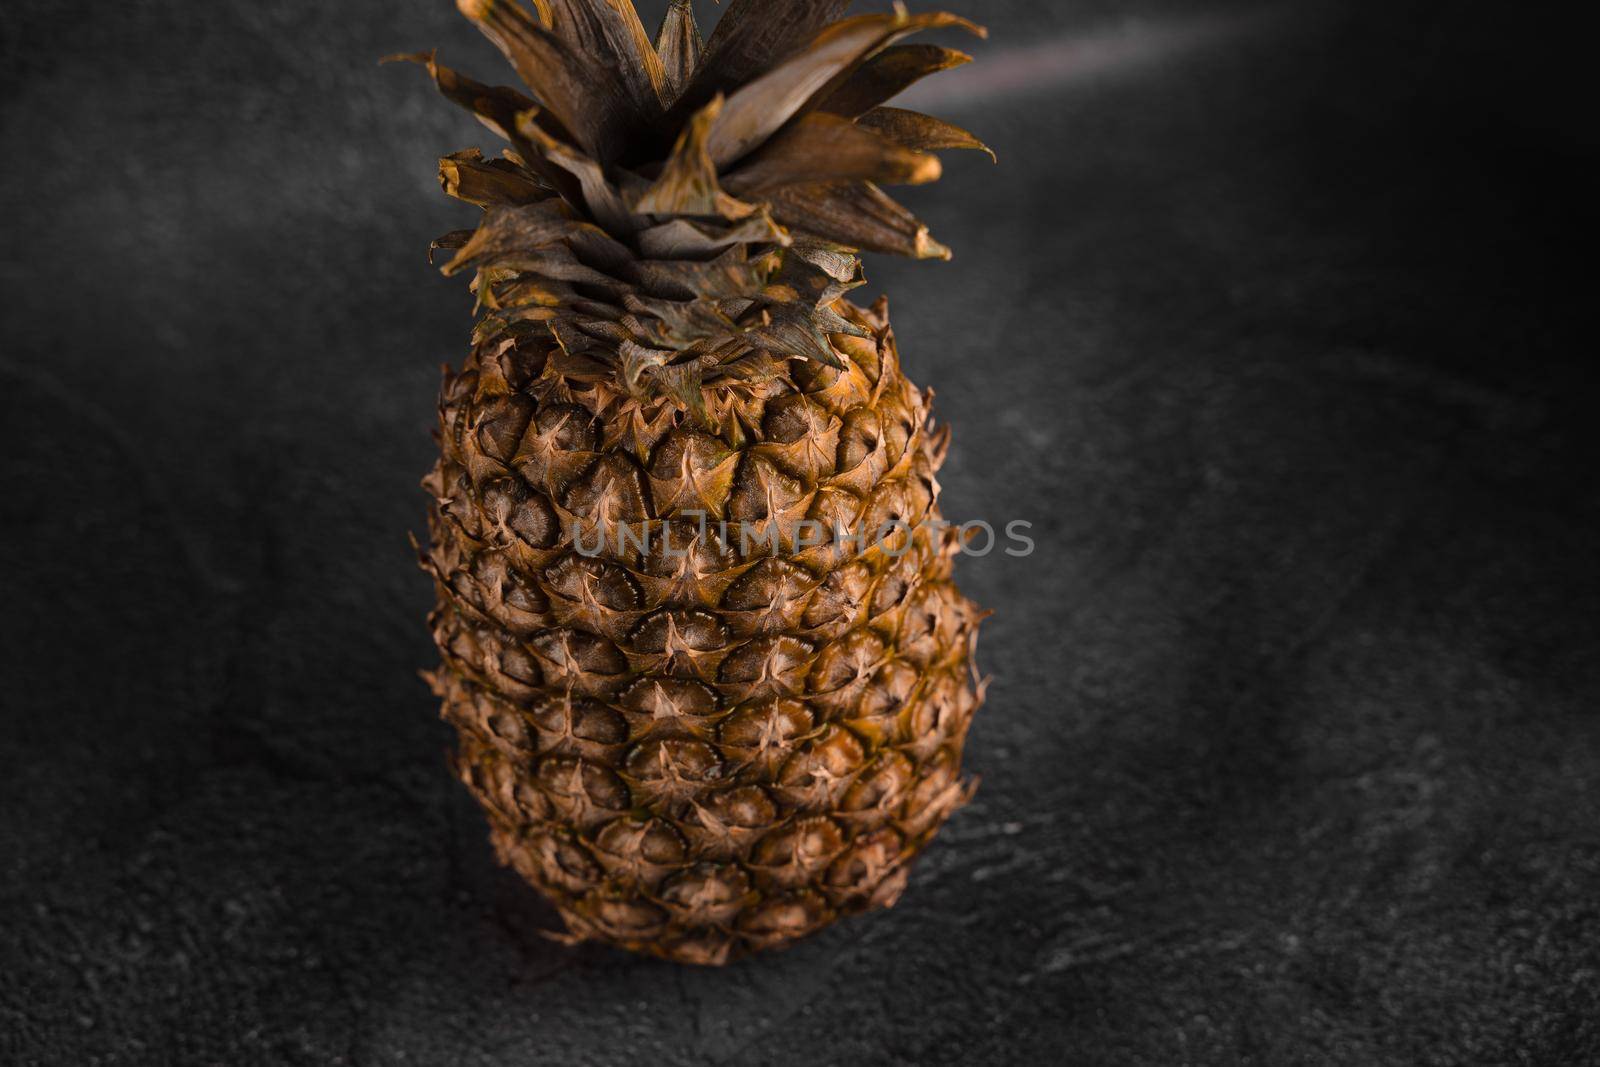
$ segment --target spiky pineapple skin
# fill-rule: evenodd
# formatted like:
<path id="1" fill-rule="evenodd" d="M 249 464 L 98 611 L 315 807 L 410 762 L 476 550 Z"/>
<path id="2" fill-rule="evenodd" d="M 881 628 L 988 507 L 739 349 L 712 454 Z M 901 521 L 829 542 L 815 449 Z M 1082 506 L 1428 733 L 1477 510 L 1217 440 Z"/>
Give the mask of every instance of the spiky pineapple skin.
<path id="1" fill-rule="evenodd" d="M 903 376 L 883 305 L 870 314 L 841 301 L 839 307 L 872 336 L 833 338 L 846 369 L 801 362 L 741 401 L 740 430 L 713 433 L 662 407 L 659 419 L 628 405 L 605 407 L 604 392 L 569 377 L 549 341 L 501 340 L 479 346 L 459 373 L 446 372 L 440 405 L 441 460 L 424 483 L 434 498 L 425 563 L 438 589 L 431 625 L 443 662 L 433 682 L 459 738 L 456 771 L 487 813 L 497 855 L 554 902 L 574 935 L 688 963 L 713 964 L 804 937 L 844 915 L 894 903 L 905 883 L 908 864 L 971 791 L 961 772 L 962 745 L 981 697 L 971 666 L 979 613 L 950 580 L 957 535 L 939 523 L 936 479 L 948 435 L 933 432 L 927 399 Z M 781 534 L 803 516 L 856 536 L 808 548 Z M 617 527 L 658 531 L 647 552 Z"/>

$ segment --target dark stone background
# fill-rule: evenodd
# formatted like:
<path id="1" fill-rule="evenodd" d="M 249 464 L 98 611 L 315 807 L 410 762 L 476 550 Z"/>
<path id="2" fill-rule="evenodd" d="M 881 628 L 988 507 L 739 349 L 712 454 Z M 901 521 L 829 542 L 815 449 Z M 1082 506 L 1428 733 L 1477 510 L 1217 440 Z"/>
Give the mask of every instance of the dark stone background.
<path id="1" fill-rule="evenodd" d="M 1574 34 L 1510 5 L 1280 4 L 1271 15 L 1213 2 L 986 3 L 990 58 L 942 92 L 944 110 L 987 136 L 1003 160 L 953 159 L 946 182 L 912 198 L 958 255 L 952 265 L 872 263 L 874 283 L 892 292 L 907 363 L 958 431 L 944 482 L 948 515 L 1035 522 L 1037 556 L 966 561 L 964 584 L 996 613 L 983 638 L 994 687 L 968 751 L 984 788 L 922 862 L 901 905 L 775 957 L 701 972 L 546 941 L 552 914 L 492 861 L 479 815 L 442 765 L 448 735 L 415 671 L 433 661 L 421 620 L 431 596 L 405 541 L 420 526 L 437 364 L 460 356 L 470 323 L 466 293 L 424 265 L 427 240 L 471 218 L 436 192 L 433 157 L 492 138 L 437 99 L 415 69 L 376 67 L 379 54 L 437 43 L 458 66 L 498 72 L 490 51 L 443 1 L 116 3 L 9 0 L 1 10 L 5 322 L 1 374 L 0 1061 L 8 1064 L 1149 1063 L 1591 1063 L 1600 1061 L 1600 742 L 1592 360 L 1592 116 L 1581 108 Z M 1021 52 L 1068 38 L 1091 43 L 1068 53 Z"/>

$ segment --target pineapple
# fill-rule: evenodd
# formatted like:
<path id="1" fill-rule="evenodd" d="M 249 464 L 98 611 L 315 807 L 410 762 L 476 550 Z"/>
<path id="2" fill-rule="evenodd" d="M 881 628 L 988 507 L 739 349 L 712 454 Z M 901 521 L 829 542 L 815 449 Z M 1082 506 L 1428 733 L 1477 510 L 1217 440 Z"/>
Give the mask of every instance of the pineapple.
<path id="1" fill-rule="evenodd" d="M 930 149 L 985 147 L 960 127 L 884 103 L 919 78 L 969 60 L 950 48 L 898 42 L 923 28 L 982 29 L 952 15 L 893 12 L 838 20 L 849 0 L 735 0 L 704 45 L 687 0 L 675 0 L 653 46 L 628 0 L 460 0 L 460 9 L 500 48 L 532 93 L 481 84 L 418 54 L 439 89 L 511 144 L 500 159 L 462 151 L 440 161 L 444 191 L 484 209 L 478 227 L 441 237 L 445 274 L 468 273 L 481 312 L 464 368 L 446 373 L 439 407 L 441 459 L 424 484 L 434 501 L 423 564 L 438 588 L 430 623 L 443 663 L 430 679 L 460 737 L 455 770 L 486 811 L 497 856 L 555 903 L 574 940 L 592 939 L 690 964 L 713 964 L 797 940 L 842 916 L 892 904 L 905 886 L 908 864 L 972 791 L 960 768 L 964 738 L 983 693 L 972 664 L 979 612 L 950 581 L 960 536 L 939 520 L 937 477 L 949 435 L 932 427 L 928 398 L 903 376 L 884 300 L 865 310 L 845 297 L 864 282 L 858 250 L 947 259 L 950 253 L 879 185 L 934 181 L 941 169 Z"/>

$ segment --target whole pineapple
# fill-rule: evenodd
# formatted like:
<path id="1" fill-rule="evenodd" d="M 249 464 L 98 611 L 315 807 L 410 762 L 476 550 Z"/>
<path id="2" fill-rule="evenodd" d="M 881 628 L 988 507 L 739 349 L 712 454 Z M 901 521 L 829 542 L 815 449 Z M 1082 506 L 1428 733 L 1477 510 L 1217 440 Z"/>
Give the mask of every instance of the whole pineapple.
<path id="1" fill-rule="evenodd" d="M 454 253 L 444 272 L 472 271 L 481 317 L 465 367 L 445 376 L 440 406 L 442 458 L 424 483 L 435 499 L 424 565 L 438 585 L 431 625 L 444 662 L 432 681 L 461 737 L 456 769 L 487 812 L 497 853 L 556 904 L 573 934 L 680 961 L 710 965 L 805 936 L 843 915 L 895 902 L 911 859 L 971 792 L 960 771 L 963 740 L 982 693 L 971 668 L 979 613 L 949 580 L 958 535 L 939 524 L 937 480 L 948 433 L 932 431 L 927 400 L 902 374 L 884 301 L 865 311 L 844 299 L 863 280 L 857 249 L 945 259 L 950 254 L 877 183 L 933 181 L 941 171 L 929 149 L 984 146 L 955 125 L 882 104 L 920 77 L 968 60 L 959 51 L 896 42 L 923 27 L 979 28 L 950 15 L 893 13 L 838 20 L 849 0 L 735 0 L 703 48 L 687 0 L 675 1 L 652 47 L 629 0 L 537 0 L 533 14 L 509 0 L 461 0 L 460 7 L 504 53 L 533 93 L 479 84 L 420 55 L 440 90 L 511 143 L 502 160 L 464 151 L 440 161 L 445 191 L 485 209 L 480 225 L 436 242 Z"/>

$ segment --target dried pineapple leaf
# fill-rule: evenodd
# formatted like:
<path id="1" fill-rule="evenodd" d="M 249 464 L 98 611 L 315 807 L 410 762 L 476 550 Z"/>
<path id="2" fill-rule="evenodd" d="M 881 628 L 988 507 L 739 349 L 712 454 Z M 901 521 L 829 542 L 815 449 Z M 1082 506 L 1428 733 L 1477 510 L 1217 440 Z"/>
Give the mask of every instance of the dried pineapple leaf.
<path id="1" fill-rule="evenodd" d="M 470 230 L 456 230 L 448 233 L 434 240 L 430 244 L 428 252 L 428 263 L 433 264 L 435 251 L 442 249 L 447 250 L 455 250 L 464 247 L 471 239 L 476 231 Z"/>
<path id="2" fill-rule="evenodd" d="M 718 364 L 714 369 L 714 376 L 719 379 L 724 378 L 747 382 L 759 382 L 771 380 L 782 376 L 785 360 L 778 360 L 769 352 L 764 349 L 752 349 L 737 357 Z"/>
<path id="3" fill-rule="evenodd" d="M 943 12 L 911 16 L 901 7 L 890 14 L 857 16 L 828 26 L 806 49 L 732 94 L 713 125 L 707 143 L 707 153 L 719 169 L 738 161 L 802 111 L 814 98 L 830 96 L 831 90 L 873 54 L 902 37 L 922 29 L 958 26 L 982 35 L 985 31 L 964 19 Z"/>
<path id="4" fill-rule="evenodd" d="M 646 367 L 644 373 L 663 393 L 688 413 L 701 426 L 708 427 L 710 422 L 705 401 L 702 372 L 698 359 L 678 364 L 670 364 Z"/>
<path id="5" fill-rule="evenodd" d="M 715 200 L 721 192 L 715 168 L 706 151 L 707 137 L 726 101 L 718 95 L 695 114 L 684 127 L 661 173 L 653 184 L 634 205 L 634 211 L 644 214 L 679 215 L 715 215 Z"/>
<path id="6" fill-rule="evenodd" d="M 738 244 L 788 244 L 789 236 L 771 217 L 765 209 L 733 226 L 721 226 L 679 218 L 641 231 L 635 237 L 641 254 L 648 258 L 681 260 L 698 258 L 719 253 L 730 246 Z"/>
<path id="7" fill-rule="evenodd" d="M 587 318 L 575 318 L 569 321 L 573 327 L 595 341 L 602 342 L 612 350 L 616 349 L 622 342 L 633 338 L 633 333 L 619 321 Z"/>
<path id="8" fill-rule="evenodd" d="M 473 331 L 472 338 L 473 345 L 480 345 L 508 333 L 516 334 L 518 325 L 549 322 L 561 313 L 555 309 L 539 306 L 528 306 L 486 315 L 480 319 Z"/>
<path id="9" fill-rule="evenodd" d="M 555 318 L 548 323 L 548 331 L 554 338 L 564 354 L 575 359 L 599 359 L 604 362 L 614 359 L 615 353 L 621 342 L 607 343 L 599 341 L 583 327 L 585 325 L 570 318 Z M 621 341 L 628 341 L 628 337 L 623 337 Z"/>
<path id="10" fill-rule="evenodd" d="M 409 62 L 425 67 L 441 95 L 474 114 L 481 122 L 499 136 L 508 140 L 514 137 L 515 117 L 518 112 L 535 107 L 535 101 L 511 87 L 493 86 L 478 82 L 436 62 L 436 52 L 388 55 L 382 62 Z"/>
<path id="11" fill-rule="evenodd" d="M 745 337 L 753 346 L 777 353 L 819 362 L 836 369 L 844 369 L 844 363 L 834 350 L 828 338 L 828 332 L 860 333 L 836 315 L 797 303 L 772 306 L 766 312 L 768 322 L 745 331 Z M 836 324 L 845 328 L 835 328 Z"/>
<path id="12" fill-rule="evenodd" d="M 937 180 L 942 172 L 938 157 L 910 149 L 837 115 L 814 113 L 801 118 L 766 143 L 723 180 L 726 187 L 739 196 L 757 196 L 783 186 L 829 181 L 872 181 L 890 184 L 923 184 Z"/>
<path id="13" fill-rule="evenodd" d="M 712 261 L 678 260 L 640 261 L 635 269 L 641 286 L 650 294 L 672 300 L 705 299 L 716 301 L 740 297 L 760 289 L 765 280 L 766 269 L 762 263 L 750 261 L 744 245 L 735 245 Z"/>
<path id="14" fill-rule="evenodd" d="M 618 347 L 623 383 L 629 394 L 640 399 L 648 392 L 641 386 L 646 371 L 665 366 L 680 355 L 677 351 L 649 348 L 629 339 L 623 341 Z"/>
<path id="15" fill-rule="evenodd" d="M 862 265 L 859 258 L 848 248 L 811 238 L 801 238 L 793 241 L 788 258 L 805 263 L 817 269 L 833 280 L 842 283 L 862 282 Z"/>
<path id="16" fill-rule="evenodd" d="M 546 278 L 592 286 L 615 291 L 619 294 L 630 289 L 628 283 L 591 267 L 580 261 L 566 243 L 556 243 L 525 253 L 495 260 L 496 265 L 507 270 L 538 275 Z"/>
<path id="17" fill-rule="evenodd" d="M 694 16 L 691 0 L 672 0 L 659 32 L 656 48 L 663 70 L 666 83 L 665 100 L 669 106 L 677 100 L 694 78 L 699 65 L 703 49 L 702 39 Z"/>
<path id="18" fill-rule="evenodd" d="M 624 307 L 636 316 L 644 316 L 637 321 L 639 335 L 658 347 L 682 350 L 702 341 L 718 338 L 737 331 L 737 326 L 710 301 L 699 300 L 679 301 L 629 294 L 624 297 Z"/>
<path id="19" fill-rule="evenodd" d="M 860 338 L 866 338 L 870 336 L 869 332 L 838 314 L 832 307 L 825 306 L 815 309 L 814 314 L 817 325 L 828 334 L 836 334 Z"/>
<path id="20" fill-rule="evenodd" d="M 571 43 L 534 20 L 513 0 L 458 0 L 459 9 L 499 48 L 537 98 L 537 102 L 552 112 L 581 148 L 603 163 L 612 161 L 641 127 L 640 115 L 627 89 L 617 81 L 617 74 L 603 65 L 595 55 L 577 51 Z"/>
<path id="21" fill-rule="evenodd" d="M 552 199 L 529 205 L 494 205 L 486 209 L 479 227 L 441 271 L 448 276 L 454 274 L 470 264 L 512 254 L 522 254 L 570 235 L 583 225 L 573 218 L 573 209 L 563 201 Z"/>
<path id="22" fill-rule="evenodd" d="M 756 205 L 743 203 L 727 195 L 720 186 L 715 168 L 707 152 L 707 140 L 724 105 L 723 97 L 717 96 L 693 116 L 683 129 L 673 150 L 656 181 L 632 205 L 638 214 L 720 216 L 731 221 L 747 217 L 759 210 Z"/>
<path id="23" fill-rule="evenodd" d="M 819 110 L 854 118 L 893 98 L 924 77 L 971 62 L 972 56 L 959 51 L 934 45 L 913 44 L 889 47 L 870 58 L 822 101 Z"/>
<path id="24" fill-rule="evenodd" d="M 784 225 L 851 248 L 908 256 L 920 259 L 950 259 L 950 250 L 931 237 L 928 228 L 903 207 L 871 183 L 827 183 L 815 185 L 784 187 L 770 195 L 774 216 Z"/>
<path id="25" fill-rule="evenodd" d="M 698 109 L 718 93 L 730 93 L 777 65 L 809 42 L 847 9 L 851 0 L 734 0 L 719 20 L 706 47 L 699 68 L 682 99 L 686 109 Z"/>
<path id="26" fill-rule="evenodd" d="M 437 63 L 432 52 L 387 57 L 386 61 L 406 61 L 425 66 L 441 95 L 473 113 L 486 127 L 522 150 L 528 168 L 563 195 L 576 200 L 577 188 L 564 173 L 541 161 L 515 129 L 519 113 L 538 108 L 534 100 L 510 87 L 493 87 L 475 81 Z M 559 140 L 570 141 L 572 137 L 556 118 L 547 112 L 540 112 L 537 122 L 547 134 Z"/>
<path id="27" fill-rule="evenodd" d="M 589 57 L 621 78 L 638 113 L 653 120 L 665 107 L 666 78 L 662 63 L 641 22 L 631 0 L 534 0 L 554 33 L 568 42 L 578 55 Z"/>
<path id="28" fill-rule="evenodd" d="M 572 250 L 579 261 L 615 277 L 626 277 L 631 270 L 636 258 L 630 248 L 596 225 L 584 223 L 577 225 L 563 237 L 563 243 Z"/>
<path id="29" fill-rule="evenodd" d="M 788 286 L 816 307 L 827 307 L 850 291 L 866 284 L 860 259 L 851 250 L 809 237 L 802 236 L 793 240 L 775 280 L 779 283 Z"/>
<path id="30" fill-rule="evenodd" d="M 941 119 L 917 112 L 891 107 L 875 107 L 857 119 L 857 126 L 872 130 L 890 141 L 909 149 L 917 150 L 970 149 L 986 153 L 992 161 L 998 161 L 993 150 L 965 129 Z"/>
<path id="31" fill-rule="evenodd" d="M 638 228 L 638 224 L 623 202 L 615 187 L 608 181 L 602 168 L 591 158 L 548 135 L 538 126 L 535 112 L 523 112 L 517 116 L 517 129 L 538 151 L 544 159 L 574 176 L 577 180 L 583 200 L 593 218 L 610 232 L 627 236 Z"/>
<path id="32" fill-rule="evenodd" d="M 522 168 L 507 160 L 484 160 L 479 150 L 471 149 L 441 158 L 439 174 L 441 185 L 447 195 L 485 208 L 493 204 L 528 204 L 550 198 L 555 193 Z"/>
<path id="33" fill-rule="evenodd" d="M 530 275 L 524 275 L 512 280 L 501 282 L 480 289 L 480 298 L 486 307 L 498 309 L 507 309 L 532 306 L 543 307 L 558 310 L 569 307 L 576 301 L 584 299 L 569 283 Z"/>

